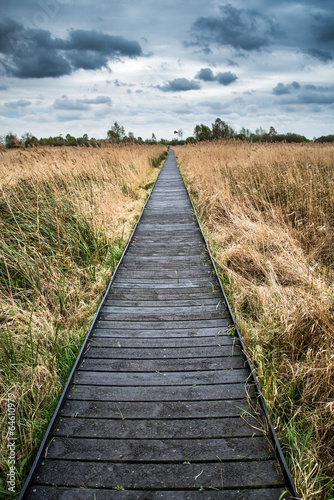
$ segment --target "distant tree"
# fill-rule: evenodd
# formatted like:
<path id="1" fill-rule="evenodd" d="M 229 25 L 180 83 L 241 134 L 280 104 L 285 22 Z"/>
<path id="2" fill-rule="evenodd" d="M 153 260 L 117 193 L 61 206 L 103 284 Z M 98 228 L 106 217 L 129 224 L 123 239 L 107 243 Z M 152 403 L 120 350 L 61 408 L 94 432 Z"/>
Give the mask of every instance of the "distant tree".
<path id="1" fill-rule="evenodd" d="M 258 127 L 255 132 L 255 135 L 260 136 L 267 134 L 267 132 L 264 128 L 260 127 Z"/>
<path id="2" fill-rule="evenodd" d="M 194 129 L 194 137 L 196 141 L 204 141 L 211 140 L 212 138 L 212 133 L 211 128 L 203 124 L 199 124 L 201 125 L 196 125 Z"/>
<path id="3" fill-rule="evenodd" d="M 8 132 L 8 133 L 5 138 L 5 145 L 8 149 L 21 147 L 21 145 L 16 135 L 15 136 L 12 132 Z"/>
<path id="4" fill-rule="evenodd" d="M 65 144 L 68 146 L 76 146 L 78 144 L 77 139 L 73 136 L 72 136 L 68 133 L 65 138 Z"/>
<path id="5" fill-rule="evenodd" d="M 236 138 L 243 140 L 249 140 L 252 134 L 251 130 L 247 129 L 249 128 L 242 127 L 239 132 L 240 133 L 236 135 Z"/>
<path id="6" fill-rule="evenodd" d="M 61 133 L 60 135 L 50 139 L 52 140 L 54 146 L 64 146 L 65 144 L 65 140 L 62 135 Z"/>
<path id="7" fill-rule="evenodd" d="M 153 142 L 157 142 L 157 141 L 156 137 L 154 133 L 152 133 L 152 136 L 151 141 Z"/>
<path id="8" fill-rule="evenodd" d="M 269 132 L 269 136 L 276 136 L 277 134 L 277 132 L 273 126 L 270 126 Z"/>
<path id="9" fill-rule="evenodd" d="M 318 138 L 314 138 L 314 141 L 317 142 L 323 143 L 326 142 L 334 142 L 334 135 L 328 135 L 326 136 L 322 136 Z"/>
<path id="10" fill-rule="evenodd" d="M 285 136 L 286 143 L 287 142 L 294 142 L 298 143 L 303 142 L 309 142 L 309 140 L 304 136 L 294 133 L 287 133 Z"/>
<path id="11" fill-rule="evenodd" d="M 186 138 L 185 143 L 187 144 L 191 143 L 189 144 L 195 143 L 195 140 L 193 136 L 190 136 Z"/>
<path id="12" fill-rule="evenodd" d="M 113 126 L 111 128 L 107 133 L 108 139 L 114 142 L 118 142 L 122 141 L 125 136 L 125 131 L 124 127 L 119 125 L 118 122 L 115 121 Z"/>
<path id="13" fill-rule="evenodd" d="M 22 140 L 24 143 L 25 147 L 33 147 L 38 145 L 39 143 L 38 139 L 29 132 L 25 132 L 22 136 Z"/>
<path id="14" fill-rule="evenodd" d="M 219 118 L 218 117 L 212 125 L 212 138 L 215 139 L 227 139 L 233 137 L 234 133 L 234 130 L 225 122 Z"/>

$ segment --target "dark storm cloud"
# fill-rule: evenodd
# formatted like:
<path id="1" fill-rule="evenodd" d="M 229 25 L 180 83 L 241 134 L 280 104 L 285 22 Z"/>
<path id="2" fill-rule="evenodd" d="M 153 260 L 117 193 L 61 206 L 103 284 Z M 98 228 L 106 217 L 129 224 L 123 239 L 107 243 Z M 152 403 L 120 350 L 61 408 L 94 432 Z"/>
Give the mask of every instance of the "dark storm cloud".
<path id="1" fill-rule="evenodd" d="M 295 81 L 290 84 L 284 85 L 286 84 L 280 83 L 278 83 L 276 87 L 272 90 L 273 94 L 278 96 L 286 94 L 290 94 L 293 89 L 300 89 L 300 84 L 297 82 Z"/>
<path id="2" fill-rule="evenodd" d="M 158 89 L 164 92 L 179 92 L 183 91 L 196 90 L 201 88 L 200 84 L 199 83 L 194 81 L 195 80 L 189 80 L 185 78 L 176 78 L 176 79 L 168 81 L 165 85 L 161 86 L 157 86 Z"/>
<path id="3" fill-rule="evenodd" d="M 212 70 L 209 68 L 203 68 L 197 73 L 198 74 L 194 77 L 203 81 L 216 81 L 220 84 L 225 86 L 229 85 L 237 80 L 238 78 L 234 73 L 228 72 L 214 74 Z"/>
<path id="4" fill-rule="evenodd" d="M 239 9 L 229 4 L 227 4 L 220 7 L 220 16 L 214 17 L 199 17 L 191 27 L 191 33 L 194 41 L 190 43 L 185 42 L 185 45 L 199 45 L 207 48 L 211 44 L 230 46 L 247 51 L 260 50 L 270 45 L 273 39 L 281 33 L 279 27 L 274 18 L 269 17 L 264 15 L 255 9 Z"/>
<path id="5" fill-rule="evenodd" d="M 229 72 L 225 72 L 223 73 L 218 73 L 215 77 L 215 78 L 220 84 L 225 86 L 229 85 L 237 80 L 239 78 L 233 73 Z"/>
<path id="6" fill-rule="evenodd" d="M 97 53 L 92 51 L 88 51 L 70 50 L 67 55 L 68 58 L 72 66 L 75 70 L 79 69 L 90 70 L 95 70 L 99 69 L 103 67 L 107 67 L 108 57 L 102 54 Z"/>
<path id="7" fill-rule="evenodd" d="M 332 54 L 329 52 L 319 49 L 313 48 L 315 49 L 309 49 L 305 52 L 309 55 L 313 57 L 318 59 L 323 62 L 327 62 L 333 60 L 334 58 L 333 54 Z"/>
<path id="8" fill-rule="evenodd" d="M 209 68 L 202 68 L 195 77 L 203 81 L 214 81 L 215 79 L 215 77 L 213 71 Z"/>
<path id="9" fill-rule="evenodd" d="M 273 94 L 277 96 L 279 104 L 299 104 L 303 105 L 308 104 L 334 104 L 334 86 L 330 87 L 324 86 L 319 86 L 307 84 L 308 85 L 301 85 L 297 82 L 293 82 L 290 84 L 284 85 L 283 83 L 279 83 L 273 90 Z"/>
<path id="10" fill-rule="evenodd" d="M 50 32 L 42 29 L 27 29 L 22 25 L 10 19 L 5 19 L 0 25 L 0 61 L 7 75 L 19 78 L 33 78 L 58 77 L 70 74 L 77 69 L 96 70 L 107 66 L 109 60 L 118 59 L 122 57 L 128 57 L 132 58 L 143 55 L 139 42 L 128 40 L 120 36 L 112 36 L 92 30 L 71 30 L 68 39 L 52 38 Z"/>
<path id="11" fill-rule="evenodd" d="M 53 108 L 60 110 L 90 110 L 90 105 L 99 104 L 104 104 L 111 105 L 111 99 L 107 96 L 99 96 L 93 99 L 85 98 L 87 99 L 70 99 L 66 96 L 62 96 L 62 98 L 54 101 Z"/>
<path id="12" fill-rule="evenodd" d="M 91 51 L 111 57 L 122 56 L 134 57 L 142 55 L 141 47 L 137 41 L 130 41 L 120 36 L 112 36 L 98 32 L 94 30 L 90 31 L 80 30 L 70 30 L 69 39 L 67 43 L 67 48 L 82 51 Z"/>
<path id="13" fill-rule="evenodd" d="M 30 104 L 31 106 L 31 101 L 25 100 L 19 100 L 17 101 L 11 102 L 7 102 L 6 101 L 5 106 L 12 109 L 15 109 L 29 106 Z"/>
<path id="14" fill-rule="evenodd" d="M 317 40 L 326 44 L 333 46 L 334 42 L 334 16 L 333 12 L 325 14 L 326 16 L 320 13 L 313 15 L 314 21 L 313 27 L 313 31 Z"/>

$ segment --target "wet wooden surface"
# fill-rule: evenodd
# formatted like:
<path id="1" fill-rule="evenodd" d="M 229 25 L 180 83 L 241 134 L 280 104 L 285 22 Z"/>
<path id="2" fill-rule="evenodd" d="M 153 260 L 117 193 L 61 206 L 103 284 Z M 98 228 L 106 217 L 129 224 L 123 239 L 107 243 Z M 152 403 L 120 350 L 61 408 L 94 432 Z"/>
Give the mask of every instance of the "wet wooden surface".
<path id="1" fill-rule="evenodd" d="M 225 304 L 172 151 L 162 170 L 127 253 L 115 277 L 112 288 L 103 306 L 71 389 L 59 416 L 47 448 L 46 457 L 41 464 L 26 499 L 100 500 L 104 499 L 221 500 L 278 500 L 285 489 L 283 476 L 272 446 L 263 429 L 263 418 L 239 342 L 233 335 L 232 322 Z"/>

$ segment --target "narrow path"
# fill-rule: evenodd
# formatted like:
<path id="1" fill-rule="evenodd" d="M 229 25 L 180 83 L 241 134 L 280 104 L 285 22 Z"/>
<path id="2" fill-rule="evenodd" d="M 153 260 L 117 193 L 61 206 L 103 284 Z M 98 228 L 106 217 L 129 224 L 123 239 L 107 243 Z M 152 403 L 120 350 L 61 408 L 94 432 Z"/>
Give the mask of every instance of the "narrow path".
<path id="1" fill-rule="evenodd" d="M 286 487 L 282 470 L 275 456 L 273 445 L 262 430 L 264 418 L 239 340 L 231 334 L 232 321 L 227 309 L 181 176 L 172 151 L 163 168 L 129 247 L 91 333 L 89 343 L 45 447 L 45 452 L 22 497 L 30 499 L 95 500 L 115 499 L 214 500 L 278 500 Z"/>

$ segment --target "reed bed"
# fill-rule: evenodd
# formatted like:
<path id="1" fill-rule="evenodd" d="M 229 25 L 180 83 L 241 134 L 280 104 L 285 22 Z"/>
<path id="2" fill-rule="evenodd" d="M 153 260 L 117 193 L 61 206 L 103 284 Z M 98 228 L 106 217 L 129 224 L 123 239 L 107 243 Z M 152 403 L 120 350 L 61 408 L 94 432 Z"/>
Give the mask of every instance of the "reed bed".
<path id="1" fill-rule="evenodd" d="M 0 321 L 1 453 L 0 460 L 1 470 L 0 497 L 10 494 L 7 475 L 10 466 L 8 401 L 15 407 L 15 497 L 20 490 L 95 312 L 155 178 L 166 148 L 159 145 L 104 145 L 99 148 L 61 148 L 43 147 L 26 150 L 0 151 Z"/>
<path id="2" fill-rule="evenodd" d="M 254 366 L 268 407 L 299 492 L 303 499 L 333 499 L 334 455 L 334 281 L 334 146 L 330 144 L 259 144 L 220 141 L 190 145 L 175 148 L 179 163 L 202 221 L 204 228 L 238 324 Z"/>

